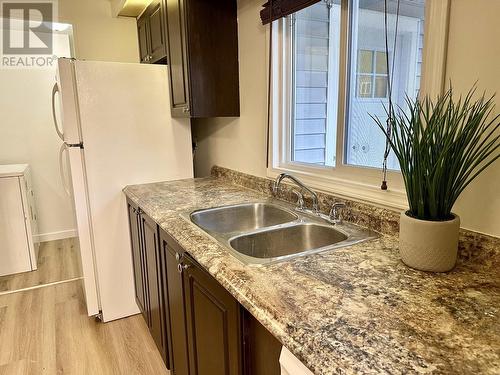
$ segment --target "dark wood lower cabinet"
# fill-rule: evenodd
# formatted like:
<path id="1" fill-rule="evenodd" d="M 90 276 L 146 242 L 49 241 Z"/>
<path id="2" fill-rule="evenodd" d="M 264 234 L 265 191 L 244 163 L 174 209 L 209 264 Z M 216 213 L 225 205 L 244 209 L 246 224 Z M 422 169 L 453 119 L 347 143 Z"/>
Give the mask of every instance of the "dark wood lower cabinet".
<path id="1" fill-rule="evenodd" d="M 150 332 L 168 367 L 169 367 L 168 344 L 166 338 L 166 326 L 164 297 L 162 289 L 160 249 L 159 247 L 158 228 L 156 223 L 146 215 L 140 213 L 143 240 L 143 244 L 146 260 L 147 281 L 146 285 L 148 292 L 148 307 L 147 312 Z"/>
<path id="2" fill-rule="evenodd" d="M 183 279 L 184 283 L 187 329 L 189 348 L 189 362 L 192 375 L 214 374 L 237 375 L 242 373 L 241 328 L 240 305 L 217 281 L 186 255 L 181 265 L 184 275 Z"/>
<path id="3" fill-rule="evenodd" d="M 147 324 L 151 334 L 165 362 L 167 369 L 170 369 L 170 352 L 168 338 L 170 335 L 169 319 L 164 290 L 162 259 L 162 254 L 160 250 L 159 233 L 159 229 L 157 225 L 153 220 L 143 213 L 141 209 L 128 199 L 127 203 L 129 214 L 129 219 L 134 276 L 136 300 L 139 308 Z"/>
<path id="4" fill-rule="evenodd" d="M 147 311 L 147 289 L 145 286 L 146 273 L 144 252 L 142 250 L 142 239 L 140 217 L 140 212 L 138 207 L 134 203 L 127 201 L 129 223 L 131 239 L 132 258 L 133 262 L 134 278 L 136 302 L 147 323 L 149 319 Z"/>
<path id="5" fill-rule="evenodd" d="M 178 268 L 180 260 L 184 255 L 184 251 L 177 245 L 178 244 L 162 231 L 160 235 L 162 252 L 165 254 L 166 264 L 166 273 L 168 297 L 168 308 L 170 312 L 170 321 L 171 333 L 170 337 L 171 347 L 171 370 L 174 375 L 189 375 L 187 335 L 185 312 L 183 279 L 182 274 Z"/>
<path id="6" fill-rule="evenodd" d="M 150 330 L 152 336 L 172 375 L 280 375 L 279 357 L 282 346 L 257 320 L 240 305 L 236 299 L 193 259 L 185 251 L 182 247 L 132 202 L 128 201 L 129 218 L 131 237 L 136 299 Z"/>
<path id="7" fill-rule="evenodd" d="M 244 348 L 244 375 L 281 375 L 281 370 L 279 360 L 282 347 L 281 343 L 263 326 L 247 310 L 243 309 L 243 326 Z"/>

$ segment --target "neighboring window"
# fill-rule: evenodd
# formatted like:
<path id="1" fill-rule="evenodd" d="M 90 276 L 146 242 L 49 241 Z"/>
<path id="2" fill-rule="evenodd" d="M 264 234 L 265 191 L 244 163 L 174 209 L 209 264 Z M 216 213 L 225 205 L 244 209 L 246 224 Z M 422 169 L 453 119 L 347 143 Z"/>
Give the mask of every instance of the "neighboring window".
<path id="1" fill-rule="evenodd" d="M 387 98 L 388 92 L 388 85 L 387 56 L 386 51 L 366 50 L 359 50 L 358 53 L 357 76 L 357 98 Z"/>
<path id="2" fill-rule="evenodd" d="M 371 117 L 378 116 L 383 123 L 387 118 L 385 110 L 388 104 L 388 85 L 389 73 L 393 76 L 392 98 L 394 105 L 405 109 L 405 95 L 412 99 L 419 94 L 423 45 L 424 0 L 401 2 L 400 6 L 397 38 L 395 40 L 396 8 L 397 2 L 389 1 L 388 36 L 390 50 L 388 68 L 385 44 L 384 24 L 385 20 L 384 12 L 385 0 L 365 0 L 349 1 L 350 19 L 347 26 L 341 23 L 341 0 L 319 2 L 291 16 L 287 33 L 290 37 L 291 85 L 289 93 L 290 117 L 289 128 L 283 133 L 288 135 L 289 148 L 288 161 L 308 165 L 335 167 L 346 165 L 381 168 L 385 146 L 385 137 Z M 341 29 L 346 27 L 349 38 L 348 51 L 341 56 Z M 391 154 L 387 163 L 390 169 L 399 169 L 397 159 Z M 340 88 L 341 77 L 347 83 L 340 98 Z M 343 137 L 343 141 L 336 142 L 339 126 Z M 344 104 L 343 110 L 339 112 L 339 102 Z M 342 155 L 343 160 L 336 160 L 336 155 Z"/>

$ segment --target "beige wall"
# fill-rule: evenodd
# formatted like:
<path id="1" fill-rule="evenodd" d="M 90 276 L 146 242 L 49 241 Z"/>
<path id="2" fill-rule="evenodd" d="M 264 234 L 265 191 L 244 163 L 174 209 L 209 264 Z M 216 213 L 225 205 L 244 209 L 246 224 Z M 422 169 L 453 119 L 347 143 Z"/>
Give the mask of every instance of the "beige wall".
<path id="1" fill-rule="evenodd" d="M 451 7 L 446 79 L 451 81 L 456 92 L 467 92 L 477 80 L 478 91 L 485 91 L 490 94 L 496 92 L 500 95 L 500 25 L 497 18 L 500 13 L 500 1 L 484 0 L 452 0 Z M 493 166 L 473 182 L 460 198 L 455 207 L 455 211 L 462 217 L 462 226 L 500 237 L 500 160 Z M 500 113 L 500 96 L 496 99 L 497 107 L 496 112 Z"/>
<path id="2" fill-rule="evenodd" d="M 265 176 L 266 172 L 266 137 L 267 95 L 266 28 L 260 24 L 259 13 L 263 2 L 259 0 L 239 0 L 238 4 L 240 95 L 241 117 L 229 119 L 205 119 L 193 121 L 194 136 L 198 139 L 199 145 L 196 158 L 196 173 L 201 176 L 209 174 L 211 166 L 215 164 L 256 175 Z"/>
<path id="3" fill-rule="evenodd" d="M 125 62 L 139 62 L 139 58 L 136 23 L 134 18 L 112 18 L 111 3 L 107 0 L 59 0 L 58 4 L 59 22 L 69 23 L 73 25 L 75 45 L 76 58 L 80 59 Z"/>
<path id="4" fill-rule="evenodd" d="M 31 167 L 38 217 L 38 227 L 42 240 L 72 236 L 76 234 L 74 230 L 74 217 L 72 204 L 63 187 L 59 173 L 58 154 L 61 143 L 54 130 L 52 119 L 50 97 L 56 71 L 55 66 L 42 69 L 0 69 L 0 80 L 3 89 L 0 93 L 0 111 L 2 118 L 0 125 L 0 164 L 28 163 Z M 68 35 L 54 35 L 54 55 L 70 57 L 70 44 Z"/>
<path id="5" fill-rule="evenodd" d="M 197 175 L 207 175 L 212 165 L 216 164 L 244 172 L 262 176 L 266 175 L 266 71 L 266 37 L 265 28 L 258 22 L 262 0 L 240 0 L 238 4 L 239 28 L 241 117 L 236 119 L 205 119 L 195 121 L 194 131 L 199 147 L 196 161 Z M 477 79 L 478 87 L 491 93 L 498 91 L 500 96 L 500 79 L 498 58 L 500 57 L 500 27 L 497 18 L 500 13 L 500 1 L 486 0 L 451 0 L 450 32 L 446 79 L 451 79 L 457 92 L 466 92 Z M 500 237 L 500 161 L 476 180 L 463 195 L 454 210 L 462 217 L 462 227 L 494 235 Z M 500 112 L 500 99 L 496 99 L 499 105 Z"/>
<path id="6" fill-rule="evenodd" d="M 27 163 L 31 165 L 39 219 L 39 228 L 42 240 L 70 236 L 75 234 L 74 217 L 72 203 L 64 191 L 59 174 L 58 153 L 61 142 L 54 131 L 52 119 L 50 97 L 56 71 L 55 67 L 43 70 L 31 69 L 0 70 L 0 81 L 3 89 L 0 95 L 0 111 L 2 118 L 0 125 L 0 164 Z M 138 62 L 138 48 L 135 19 L 126 18 L 112 18 L 110 2 L 106 0 L 59 0 L 59 21 L 74 25 L 74 37 L 76 57 L 82 59 L 133 62 Z M 59 56 L 69 56 L 69 44 L 61 45 L 57 39 L 55 45 L 55 53 Z"/>

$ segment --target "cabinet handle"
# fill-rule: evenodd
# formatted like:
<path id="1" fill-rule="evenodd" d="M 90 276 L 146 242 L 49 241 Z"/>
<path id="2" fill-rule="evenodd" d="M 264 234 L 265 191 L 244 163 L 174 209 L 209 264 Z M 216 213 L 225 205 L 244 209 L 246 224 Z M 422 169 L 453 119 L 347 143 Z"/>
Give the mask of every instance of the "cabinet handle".
<path id="1" fill-rule="evenodd" d="M 189 113 L 190 110 L 188 105 L 184 107 L 183 110 L 184 113 Z"/>
<path id="2" fill-rule="evenodd" d="M 183 256 L 182 254 L 176 253 L 175 257 L 178 263 L 179 262 L 182 260 Z"/>
<path id="3" fill-rule="evenodd" d="M 185 270 L 191 267 L 190 265 L 186 264 L 179 263 L 177 267 L 179 273 L 182 274 L 184 270 Z"/>

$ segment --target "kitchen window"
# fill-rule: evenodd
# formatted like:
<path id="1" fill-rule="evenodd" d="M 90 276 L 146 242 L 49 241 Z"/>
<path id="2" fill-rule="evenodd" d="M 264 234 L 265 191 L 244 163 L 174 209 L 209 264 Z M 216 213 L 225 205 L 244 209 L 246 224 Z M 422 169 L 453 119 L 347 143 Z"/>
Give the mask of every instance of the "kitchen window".
<path id="1" fill-rule="evenodd" d="M 424 37 L 430 26 L 425 23 L 425 14 L 432 14 L 434 24 L 447 22 L 447 10 L 443 5 L 448 1 L 424 0 L 399 0 L 399 18 L 397 12 L 398 0 L 387 0 L 388 55 L 386 51 L 385 26 L 385 0 L 323 0 L 273 23 L 273 53 L 271 151 L 270 176 L 284 170 L 327 184 L 326 179 L 340 179 L 346 187 L 352 182 L 379 189 L 382 176 L 381 170 L 386 139 L 371 116 L 377 116 L 383 123 L 387 118 L 386 109 L 389 103 L 388 80 L 392 75 L 392 99 L 395 106 L 405 110 L 407 98 L 415 100 L 421 89 L 424 55 L 434 62 L 441 62 L 444 58 L 436 52 L 424 54 L 429 39 L 432 52 L 446 41 L 445 29 L 433 28 L 433 40 Z M 388 166 L 393 188 L 403 188 L 397 159 L 391 153 L 388 158 Z M 444 69 L 438 63 L 429 78 L 442 77 Z M 428 84 L 426 92 L 439 91 L 440 81 Z M 429 6 L 434 8 L 432 12 L 427 12 Z"/>

